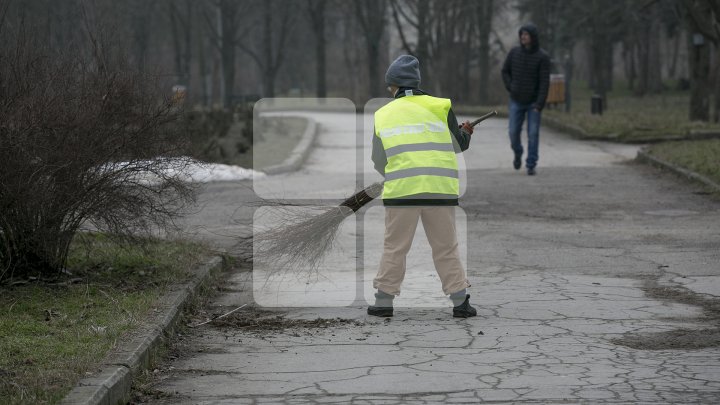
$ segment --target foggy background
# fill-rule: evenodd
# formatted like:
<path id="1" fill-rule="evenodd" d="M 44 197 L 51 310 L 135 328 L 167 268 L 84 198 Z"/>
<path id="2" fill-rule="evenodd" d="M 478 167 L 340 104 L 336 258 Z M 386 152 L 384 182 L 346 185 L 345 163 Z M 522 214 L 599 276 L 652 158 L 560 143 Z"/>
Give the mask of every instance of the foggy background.
<path id="1" fill-rule="evenodd" d="M 192 105 L 226 105 L 268 97 L 345 97 L 361 105 L 370 98 L 385 95 L 383 75 L 388 64 L 401 53 L 414 53 L 421 61 L 423 80 L 421 87 L 435 95 L 452 98 L 456 103 L 483 105 L 505 103 L 506 97 L 499 71 L 508 50 L 518 44 L 517 29 L 527 21 L 539 26 L 541 45 L 553 59 L 552 73 L 572 73 L 566 78 L 582 82 L 601 95 L 621 85 L 637 96 L 669 90 L 689 90 L 696 81 L 707 100 L 717 89 L 719 23 L 711 8 L 718 6 L 716 1 L 646 0 L 604 0 L 582 1 L 531 0 L 500 1 L 496 0 L 178 0 L 30 0 L 16 1 L 0 0 L 4 17 L 3 37 L 21 28 L 39 35 L 51 49 L 83 52 L 91 57 L 93 39 L 120 48 L 133 68 L 160 74 L 171 85 L 186 85 L 188 98 Z M 692 74 L 694 62 L 698 64 L 694 78 Z"/>

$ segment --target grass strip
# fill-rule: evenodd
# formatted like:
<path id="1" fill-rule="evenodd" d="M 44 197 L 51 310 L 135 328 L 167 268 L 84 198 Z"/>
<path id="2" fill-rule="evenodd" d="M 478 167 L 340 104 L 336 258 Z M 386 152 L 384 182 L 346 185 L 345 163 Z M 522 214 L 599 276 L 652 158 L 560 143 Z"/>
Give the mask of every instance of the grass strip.
<path id="1" fill-rule="evenodd" d="M 713 139 L 709 140 L 667 142 L 652 145 L 648 148 L 647 152 L 652 155 L 673 164 L 705 176 L 717 183 L 720 183 L 720 139 Z"/>
<path id="2" fill-rule="evenodd" d="M 137 326 L 170 284 L 188 281 L 192 267 L 199 263 L 206 252 L 202 247 L 181 241 L 144 240 L 141 246 L 120 246 L 104 234 L 79 234 L 73 243 L 66 275 L 52 282 L 32 280 L 0 288 L 0 404 L 50 404 L 60 401 L 80 379 L 91 374 L 109 351 L 123 335 Z"/>

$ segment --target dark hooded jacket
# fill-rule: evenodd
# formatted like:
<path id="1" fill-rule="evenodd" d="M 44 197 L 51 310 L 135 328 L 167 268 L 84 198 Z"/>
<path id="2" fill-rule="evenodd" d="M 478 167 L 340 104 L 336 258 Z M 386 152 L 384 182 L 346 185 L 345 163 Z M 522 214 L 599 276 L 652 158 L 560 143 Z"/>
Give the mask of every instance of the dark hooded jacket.
<path id="1" fill-rule="evenodd" d="M 546 51 L 540 48 L 537 27 L 532 24 L 526 24 L 519 29 L 518 36 L 524 31 L 529 33 L 532 39 L 530 50 L 521 45 L 511 49 L 502 67 L 502 75 L 505 87 L 514 101 L 524 104 L 533 104 L 533 107 L 542 110 L 545 104 L 549 88 L 550 58 Z"/>

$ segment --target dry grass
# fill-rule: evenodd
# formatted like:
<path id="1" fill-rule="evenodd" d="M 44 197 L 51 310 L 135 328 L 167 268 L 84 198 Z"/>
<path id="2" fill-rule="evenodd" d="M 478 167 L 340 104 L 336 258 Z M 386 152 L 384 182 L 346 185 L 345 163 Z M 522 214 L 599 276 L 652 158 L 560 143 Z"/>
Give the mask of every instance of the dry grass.
<path id="1" fill-rule="evenodd" d="M 147 241 L 143 249 L 119 247 L 102 235 L 81 235 L 82 242 L 75 241 L 72 246 L 68 269 L 72 274 L 54 284 L 31 282 L 0 288 L 0 395 L 0 404 L 46 404 L 58 402 L 83 377 L 96 371 L 95 367 L 123 335 L 132 330 L 150 309 L 169 283 L 180 282 L 188 276 L 188 270 L 202 257 L 203 249 L 187 243 Z"/>
<path id="2" fill-rule="evenodd" d="M 650 146 L 648 150 L 649 153 L 661 159 L 703 175 L 720 184 L 720 139 L 714 139 L 710 140 L 669 142 L 657 144 Z"/>

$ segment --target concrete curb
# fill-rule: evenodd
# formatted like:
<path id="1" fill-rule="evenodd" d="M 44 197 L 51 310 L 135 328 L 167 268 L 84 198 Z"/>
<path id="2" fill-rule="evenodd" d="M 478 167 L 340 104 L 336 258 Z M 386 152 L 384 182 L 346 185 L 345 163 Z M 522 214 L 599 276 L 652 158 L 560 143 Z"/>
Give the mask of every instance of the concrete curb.
<path id="1" fill-rule="evenodd" d="M 290 172 L 298 170 L 304 163 L 308 156 L 314 143 L 318 130 L 317 122 L 310 118 L 304 117 L 308 123 L 300 141 L 293 150 L 288 158 L 287 158 L 280 164 L 271 166 L 260 170 L 269 175 Z"/>
<path id="2" fill-rule="evenodd" d="M 712 180 L 707 177 L 697 173 L 675 165 L 662 159 L 655 157 L 648 153 L 646 148 L 642 148 L 637 152 L 636 161 L 671 171 L 677 174 L 702 183 L 715 191 L 720 192 L 720 184 Z"/>
<path id="3" fill-rule="evenodd" d="M 108 405 L 125 404 L 130 401 L 133 377 L 141 371 L 149 367 L 165 340 L 179 324 L 182 313 L 199 293 L 202 287 L 210 281 L 223 267 L 222 257 L 215 256 L 195 270 L 195 274 L 192 280 L 161 297 L 154 314 L 150 316 L 134 334 L 134 337 L 119 344 L 99 367 L 101 371 L 91 377 L 82 379 L 70 393 L 61 401 L 61 405 Z"/>

